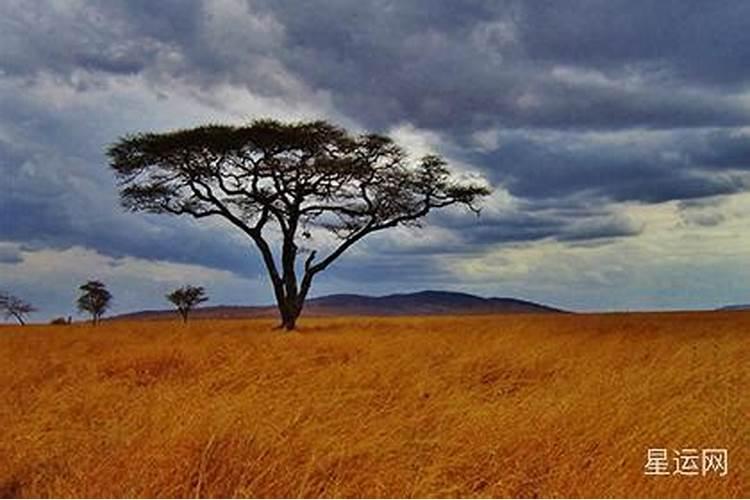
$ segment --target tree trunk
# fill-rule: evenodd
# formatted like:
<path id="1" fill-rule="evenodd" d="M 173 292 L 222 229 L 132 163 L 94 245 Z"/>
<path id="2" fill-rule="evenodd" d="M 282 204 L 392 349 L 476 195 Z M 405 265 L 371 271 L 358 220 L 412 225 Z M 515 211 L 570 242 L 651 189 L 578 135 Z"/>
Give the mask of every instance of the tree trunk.
<path id="1" fill-rule="evenodd" d="M 278 302 L 278 306 L 281 322 L 278 327 L 278 329 L 282 329 L 290 332 L 296 328 L 296 322 L 300 314 L 300 308 L 297 307 L 295 300 L 291 300 L 288 298 L 284 298 Z"/>
<path id="2" fill-rule="evenodd" d="M 296 327 L 296 321 L 301 315 L 309 289 L 312 283 L 313 275 L 306 273 L 304 277 L 300 288 L 297 287 L 296 278 L 295 276 L 291 285 L 282 290 L 282 298 L 278 301 L 278 305 L 282 321 L 278 328 L 288 331 L 293 331 Z"/>
<path id="3" fill-rule="evenodd" d="M 291 314 L 284 321 L 283 328 L 287 331 L 293 331 L 296 327 L 296 322 L 297 318 L 295 315 Z"/>

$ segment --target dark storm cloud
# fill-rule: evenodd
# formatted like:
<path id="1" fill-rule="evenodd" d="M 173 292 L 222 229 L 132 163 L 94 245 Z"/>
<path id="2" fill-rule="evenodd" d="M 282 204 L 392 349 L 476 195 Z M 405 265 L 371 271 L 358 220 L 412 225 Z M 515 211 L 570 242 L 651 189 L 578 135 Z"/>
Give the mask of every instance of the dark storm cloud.
<path id="1" fill-rule="evenodd" d="M 607 239 L 641 235 L 644 226 L 636 224 L 633 220 L 620 216 L 613 216 L 602 219 L 590 221 L 583 221 L 577 226 L 572 227 L 557 238 L 562 241 L 574 241 Z"/>
<path id="2" fill-rule="evenodd" d="M 567 203 L 601 201 L 655 203 L 737 193 L 748 188 L 748 177 L 742 173 L 750 164 L 750 137 L 723 130 L 706 132 L 690 130 L 685 132 L 676 131 L 654 142 L 647 131 L 642 131 L 631 140 L 621 143 L 598 142 L 592 138 L 563 135 L 553 140 L 544 137 L 520 136 L 513 134 L 496 151 L 489 153 L 473 153 L 466 156 L 472 163 L 485 166 L 485 170 L 493 181 L 502 183 L 514 195 L 530 202 L 529 210 L 537 202 L 544 206 Z"/>
<path id="3" fill-rule="evenodd" d="M 531 214 L 520 212 L 515 212 L 507 214 L 491 216 L 484 215 L 466 228 L 462 235 L 467 241 L 469 245 L 478 245 L 502 243 L 514 243 L 539 240 L 552 237 L 559 234 L 563 231 L 564 220 L 558 217 L 553 217 L 546 215 Z M 457 219 L 452 222 L 457 229 L 466 224 Z"/>
<path id="4" fill-rule="evenodd" d="M 639 235 L 643 228 L 621 214 L 610 213 L 605 215 L 578 216 L 573 218 L 556 211 L 540 214 L 514 212 L 502 217 L 492 217 L 481 223 L 476 228 L 472 227 L 467 231 L 473 243 L 492 244 L 510 242 L 521 242 L 532 241 L 549 238 L 561 241 L 592 240 L 604 238 L 615 238 Z"/>
<path id="5" fill-rule="evenodd" d="M 643 2 L 576 2 L 562 8 L 555 2 L 431 2 L 428 9 L 422 3 L 385 1 L 310 3 L 268 1 L 235 5 L 231 2 L 93 2 L 81 9 L 56 9 L 33 3 L 6 13 L 0 65 L 7 74 L 30 75 L 46 70 L 71 76 L 77 69 L 115 74 L 141 73 L 183 78 L 200 85 L 225 82 L 248 87 L 260 95 L 281 95 L 290 89 L 267 70 L 269 61 L 276 62 L 309 86 L 329 91 L 336 104 L 355 119 L 371 127 L 386 127 L 395 122 L 408 121 L 425 128 L 463 132 L 485 126 L 608 129 L 638 126 L 662 128 L 748 124 L 749 112 L 724 91 L 743 87 L 750 75 L 746 62 L 750 53 L 750 36 L 743 21 L 750 16 L 750 6 L 743 2 Z M 725 90 L 712 93 L 705 88 L 707 78 Z"/>
<path id="6" fill-rule="evenodd" d="M 430 223 L 436 226 L 456 231 L 460 236 L 460 241 L 433 247 L 416 247 L 408 248 L 394 247 L 388 248 L 384 245 L 372 245 L 371 250 L 377 253 L 398 254 L 482 253 L 489 245 L 525 243 L 543 240 L 554 240 L 564 242 L 573 242 L 581 240 L 604 240 L 611 241 L 618 238 L 636 236 L 642 232 L 644 226 L 610 209 L 603 209 L 596 207 L 572 206 L 545 207 L 527 204 L 523 206 L 498 213 L 482 213 L 477 217 L 471 216 L 467 217 L 455 211 L 449 214 L 436 214 L 430 217 Z"/>
<path id="7" fill-rule="evenodd" d="M 25 151 L 0 140 L 0 167 L 6 188 L 0 199 L 0 241 L 26 242 L 36 248 L 53 248 L 62 249 L 79 246 L 95 249 L 103 254 L 114 257 L 126 256 L 197 264 L 253 276 L 258 270 L 250 252 L 242 245 L 226 237 L 226 232 L 216 229 L 210 230 L 172 219 L 165 220 L 152 217 L 147 220 L 122 213 L 113 188 L 99 185 L 94 178 L 83 180 L 76 175 L 77 165 L 65 165 L 66 159 L 40 151 Z M 55 164 L 56 169 L 50 169 L 49 164 Z M 59 175 L 63 170 L 70 175 Z M 95 166 L 97 160 L 88 160 Z"/>
<path id="8" fill-rule="evenodd" d="M 744 19 L 750 18 L 750 6 L 741 2 L 689 3 L 576 2 L 562 8 L 557 2 L 431 2 L 429 8 L 409 2 L 346 2 L 323 8 L 315 4 L 272 1 L 264 5 L 285 28 L 286 44 L 277 56 L 307 81 L 332 91 L 336 102 L 356 117 L 378 127 L 402 119 L 426 128 L 460 131 L 486 125 L 611 129 L 636 126 L 664 128 L 748 123 L 748 112 L 720 93 L 709 94 L 703 90 L 707 73 L 714 83 L 737 89 L 747 82 L 750 40 Z"/>
<path id="9" fill-rule="evenodd" d="M 681 79 L 731 88 L 740 88 L 750 80 L 750 68 L 746 63 L 750 57 L 750 34 L 747 29 L 747 21 L 750 16 L 750 4 L 743 1 L 666 0 L 655 2 L 644 0 L 585 0 L 561 7 L 555 2 L 527 2 L 521 27 L 527 56 L 533 59 L 578 65 L 582 63 L 609 71 L 618 71 L 624 66 L 652 65 Z"/>
<path id="10" fill-rule="evenodd" d="M 68 77 L 80 70 L 97 71 L 113 74 L 127 74 L 141 71 L 154 59 L 155 53 L 152 40 L 142 38 L 133 28 L 114 18 L 93 3 L 81 8 L 72 8 L 63 4 L 37 3 L 15 3 L 7 2 L 0 9 L 3 15 L 0 22 L 0 67 L 6 76 L 32 77 L 42 72 Z"/>
<path id="11" fill-rule="evenodd" d="M 151 2 L 139 0 L 121 3 L 94 0 L 78 7 L 43 2 L 0 5 L 0 71 L 0 75 L 31 80 L 42 75 L 52 75 L 80 90 L 95 82 L 106 86 L 107 80 L 95 80 L 96 75 L 114 76 L 141 75 L 156 83 L 179 80 L 197 88 L 223 83 L 252 88 L 253 94 L 278 96 L 284 93 L 286 84 L 272 71 L 278 33 L 271 19 L 255 16 L 236 1 L 237 7 L 227 9 L 233 2 L 203 2 L 196 0 Z"/>
<path id="12" fill-rule="evenodd" d="M 54 9 L 39 3 L 7 12 L 0 61 L 5 74 L 29 75 L 50 71 L 69 76 L 78 70 L 120 74 L 142 73 L 183 78 L 201 85 L 224 82 L 247 86 L 260 95 L 280 95 L 289 89 L 268 71 L 268 61 L 274 61 L 312 87 L 327 90 L 343 110 L 369 126 L 382 127 L 404 120 L 421 127 L 459 133 L 486 126 L 609 129 L 637 126 L 662 128 L 748 124 L 748 111 L 725 93 L 711 93 L 703 87 L 705 74 L 730 88 L 741 88 L 748 80 L 747 64 L 750 42 L 744 23 L 750 9 L 746 3 L 645 3 L 635 7 L 631 2 L 578 2 L 561 9 L 557 3 L 431 2 L 429 7 L 411 2 L 335 2 L 322 5 L 293 2 L 250 2 L 243 10 L 229 2 L 136 2 L 92 2 L 82 9 Z"/>
<path id="13" fill-rule="evenodd" d="M 706 169 L 717 170 L 750 170 L 750 136 L 746 133 L 736 133 L 724 131 L 717 131 L 706 135 L 704 143 L 692 147 L 691 158 L 694 163 Z"/>

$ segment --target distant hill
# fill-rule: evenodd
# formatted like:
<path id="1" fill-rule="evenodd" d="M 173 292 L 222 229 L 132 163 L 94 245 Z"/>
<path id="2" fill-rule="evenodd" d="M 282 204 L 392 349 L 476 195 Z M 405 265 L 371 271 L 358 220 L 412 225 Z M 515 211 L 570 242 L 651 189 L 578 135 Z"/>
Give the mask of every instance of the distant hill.
<path id="1" fill-rule="evenodd" d="M 735 305 L 730 305 L 722 307 L 716 310 L 723 311 L 745 311 L 750 310 L 750 304 L 737 304 Z"/>
<path id="2" fill-rule="evenodd" d="M 306 303 L 303 315 L 314 316 L 382 316 L 411 315 L 447 315 L 566 312 L 559 309 L 528 301 L 512 298 L 485 298 L 465 293 L 442 291 L 424 291 L 416 293 L 396 294 L 382 296 L 372 296 L 349 294 L 336 294 L 309 299 Z M 276 316 L 277 312 L 275 306 L 231 306 L 222 305 L 198 308 L 191 315 L 195 318 L 235 318 Z M 170 319 L 175 317 L 174 309 L 140 311 L 116 316 L 109 319 L 143 320 L 148 319 Z"/>

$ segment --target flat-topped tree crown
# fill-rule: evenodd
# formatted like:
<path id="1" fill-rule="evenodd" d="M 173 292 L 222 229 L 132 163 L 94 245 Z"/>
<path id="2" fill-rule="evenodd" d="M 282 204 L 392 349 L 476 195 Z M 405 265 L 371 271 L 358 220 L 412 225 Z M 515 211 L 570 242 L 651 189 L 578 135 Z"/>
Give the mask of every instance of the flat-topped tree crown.
<path id="1" fill-rule="evenodd" d="M 95 280 L 90 280 L 79 287 L 81 294 L 76 302 L 79 311 L 90 314 L 92 318 L 92 324 L 96 325 L 100 322 L 101 318 L 111 304 L 112 295 L 101 281 Z"/>
<path id="2" fill-rule="evenodd" d="M 209 298 L 206 294 L 205 289 L 201 286 L 186 285 L 176 289 L 166 295 L 166 299 L 175 306 L 184 323 L 187 323 L 189 314 L 196 306 L 209 300 Z"/>
<path id="3" fill-rule="evenodd" d="M 246 126 L 210 125 L 172 132 L 134 134 L 122 138 L 108 149 L 109 161 L 120 182 L 122 203 L 129 210 L 192 216 L 196 218 L 215 216 L 224 218 L 248 236 L 259 249 L 271 280 L 284 327 L 293 330 L 313 279 L 351 246 L 368 234 L 400 225 L 416 225 L 433 209 L 460 204 L 478 213 L 477 200 L 490 193 L 487 186 L 454 180 L 441 157 L 432 155 L 413 161 L 390 138 L 375 134 L 354 135 L 324 121 L 285 123 L 273 120 L 257 120 Z M 298 270 L 299 238 L 308 238 L 314 228 L 330 233 L 337 242 L 325 256 L 312 249 Z M 280 262 L 276 260 L 264 230 L 272 225 L 279 229 L 281 235 Z"/>

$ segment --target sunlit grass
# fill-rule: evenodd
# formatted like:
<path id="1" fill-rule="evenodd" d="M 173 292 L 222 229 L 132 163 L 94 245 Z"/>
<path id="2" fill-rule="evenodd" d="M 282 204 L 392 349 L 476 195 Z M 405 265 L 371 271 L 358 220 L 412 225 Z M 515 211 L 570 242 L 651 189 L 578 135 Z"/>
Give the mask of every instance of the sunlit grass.
<path id="1" fill-rule="evenodd" d="M 267 320 L 178 322 L 106 323 L 99 327 L 79 326 L 0 327 L 0 494 L 30 496 L 398 496 L 748 496 L 750 314 L 740 313 L 694 313 L 688 314 L 574 315 L 515 315 L 488 317 L 303 319 L 299 333 L 279 334 Z M 646 477 L 642 471 L 649 448 L 728 447 L 731 465 L 727 477 Z"/>

